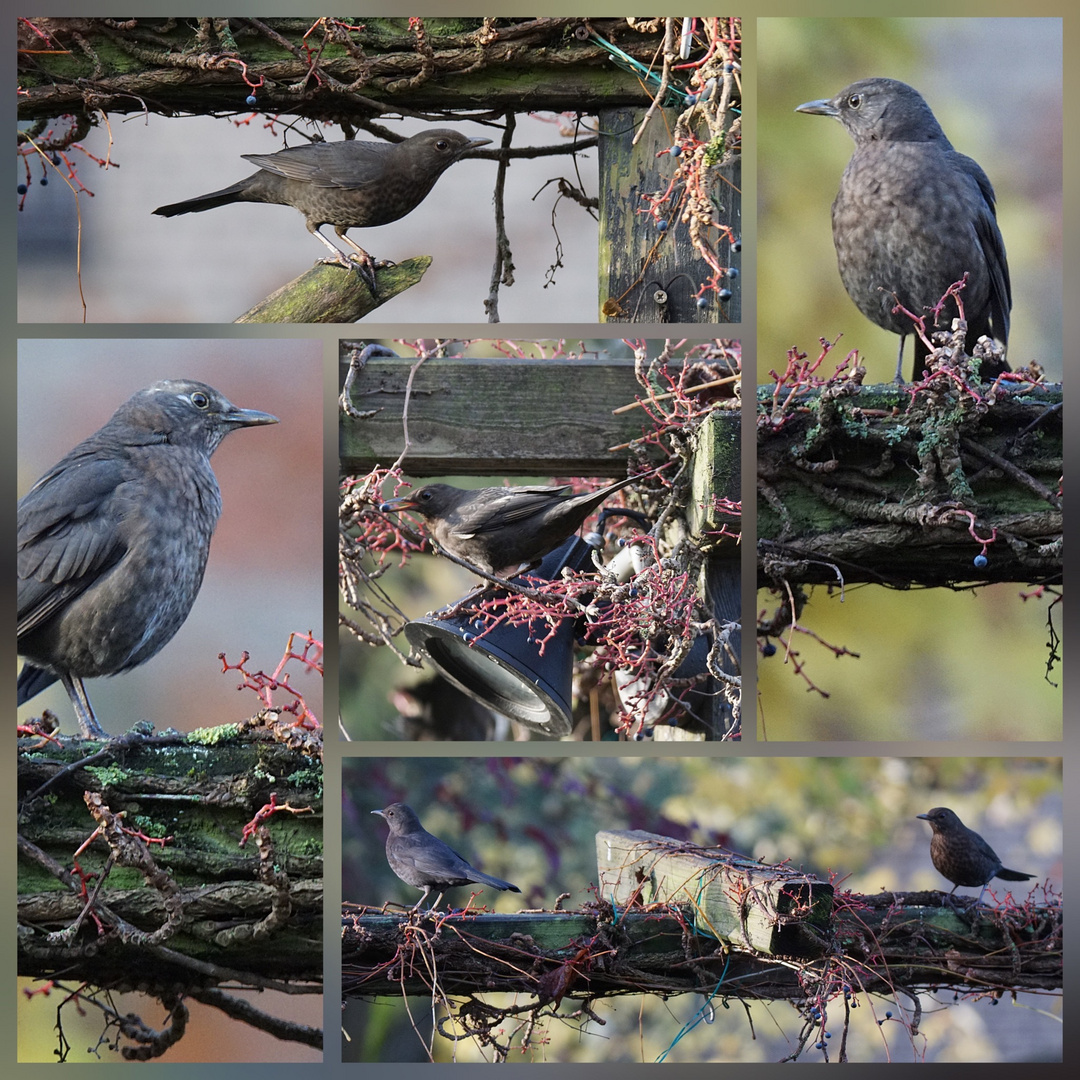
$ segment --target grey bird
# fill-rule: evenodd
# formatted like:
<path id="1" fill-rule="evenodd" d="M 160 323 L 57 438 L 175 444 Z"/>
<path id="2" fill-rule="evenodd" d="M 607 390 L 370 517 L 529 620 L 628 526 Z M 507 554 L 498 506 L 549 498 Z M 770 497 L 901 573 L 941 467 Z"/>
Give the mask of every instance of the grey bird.
<path id="1" fill-rule="evenodd" d="M 17 679 L 18 704 L 22 705 L 59 678 L 70 696 L 83 736 L 104 736 L 81 680 L 128 671 L 150 659 L 171 640 L 190 612 L 201 585 L 211 538 L 221 510 L 221 495 L 209 458 L 231 430 L 279 422 L 268 413 L 238 408 L 211 386 L 191 380 L 166 380 L 139 391 L 126 401 L 102 428 L 82 442 L 39 479 L 17 505 L 18 652 L 26 661 Z"/>
<path id="2" fill-rule="evenodd" d="M 977 903 L 981 904 L 988 884 L 994 877 L 1009 881 L 1023 881 L 1032 879 L 1035 875 L 1015 871 L 1003 867 L 1000 859 L 983 837 L 964 825 L 955 812 L 945 807 L 936 807 L 924 814 L 916 815 L 920 819 L 928 821 L 932 828 L 931 847 L 931 859 L 936 869 L 954 885 L 948 896 L 953 896 L 957 887 L 982 887 Z"/>
<path id="3" fill-rule="evenodd" d="M 423 893 L 412 911 L 419 909 L 433 888 L 440 890 L 430 910 L 436 910 L 445 890 L 471 883 L 484 884 L 501 891 L 521 892 L 517 886 L 479 871 L 473 867 L 447 845 L 424 829 L 414 811 L 407 804 L 395 803 L 382 810 L 375 810 L 370 813 L 383 817 L 390 829 L 386 844 L 386 856 L 391 869 L 399 879 L 409 885 L 422 889 Z"/>
<path id="4" fill-rule="evenodd" d="M 202 211 L 237 202 L 255 202 L 293 206 L 305 215 L 307 227 L 334 255 L 324 262 L 358 270 L 375 294 L 374 262 L 369 254 L 345 234 L 349 228 L 369 228 L 393 222 L 410 213 L 425 199 L 442 173 L 471 149 L 490 143 L 489 139 L 471 139 L 456 131 L 440 128 L 418 134 L 397 143 L 349 140 L 341 142 L 315 142 L 269 154 L 241 155 L 261 170 L 225 189 L 155 209 L 154 214 L 167 217 Z M 350 257 L 318 231 L 326 224 L 333 225 L 337 236 L 354 252 Z"/>
<path id="5" fill-rule="evenodd" d="M 461 489 L 442 483 L 426 485 L 402 497 L 384 502 L 378 508 L 383 512 L 414 510 L 426 519 L 428 530 L 441 548 L 489 573 L 507 577 L 523 565 L 532 567 L 577 531 L 591 513 L 616 492 L 643 478 L 635 475 L 592 492 L 574 494 L 570 486 L 525 486 Z"/>
<path id="6" fill-rule="evenodd" d="M 1012 297 L 1005 247 L 996 219 L 995 195 L 988 176 L 974 160 L 955 150 L 922 96 L 914 88 L 893 79 L 873 78 L 854 82 L 830 100 L 815 100 L 798 106 L 795 111 L 836 117 L 855 141 L 855 150 L 844 172 L 832 210 L 833 235 L 842 282 L 855 304 L 873 323 L 900 336 L 896 378 L 901 381 L 904 339 L 914 332 L 911 318 L 892 309 L 899 303 L 918 316 L 938 302 L 952 284 L 969 275 L 961 296 L 967 322 L 967 353 L 984 334 L 1007 345 Z M 1003 359 L 987 358 L 981 363 L 980 378 L 989 379 L 1010 368 Z M 920 379 L 928 349 L 916 334 L 913 379 Z M 959 312 L 951 299 L 941 311 L 946 328 Z"/>

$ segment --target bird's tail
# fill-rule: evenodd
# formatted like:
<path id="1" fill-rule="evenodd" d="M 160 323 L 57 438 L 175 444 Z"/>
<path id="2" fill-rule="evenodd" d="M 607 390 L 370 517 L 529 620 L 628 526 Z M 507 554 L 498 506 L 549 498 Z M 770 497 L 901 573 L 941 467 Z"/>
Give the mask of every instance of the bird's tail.
<path id="1" fill-rule="evenodd" d="M 180 202 L 159 207 L 152 212 L 156 215 L 168 217 L 194 212 L 200 212 L 236 202 L 248 201 L 245 194 L 250 184 L 250 177 L 224 189 Z"/>
<path id="2" fill-rule="evenodd" d="M 25 663 L 18 677 L 17 684 L 17 704 L 21 705 L 30 700 L 57 680 L 57 675 L 33 664 Z"/>
<path id="3" fill-rule="evenodd" d="M 1020 881 L 1029 880 L 1035 877 L 1036 875 L 1018 872 L 1007 868 L 1000 868 L 995 875 L 999 879 L 1011 881 Z"/>
<path id="4" fill-rule="evenodd" d="M 475 877 L 472 879 L 477 883 L 486 884 L 501 891 L 507 891 L 520 892 L 521 890 L 516 886 L 510 883 L 474 870 Z"/>

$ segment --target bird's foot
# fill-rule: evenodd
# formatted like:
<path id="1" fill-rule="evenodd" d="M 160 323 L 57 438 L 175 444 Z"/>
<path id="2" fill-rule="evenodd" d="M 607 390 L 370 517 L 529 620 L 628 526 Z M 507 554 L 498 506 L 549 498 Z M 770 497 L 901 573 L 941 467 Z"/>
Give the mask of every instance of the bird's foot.
<path id="1" fill-rule="evenodd" d="M 89 740 L 108 741 L 110 738 L 109 734 L 103 729 L 93 716 L 87 719 L 81 718 L 79 723 L 81 736 L 85 739 Z"/>
<path id="2" fill-rule="evenodd" d="M 323 259 L 319 261 L 324 264 L 340 266 L 354 272 L 367 286 L 373 297 L 378 295 L 377 283 L 375 274 L 376 270 L 397 265 L 390 260 L 374 260 L 369 256 L 363 258 L 358 254 L 345 255 L 343 252 L 338 259 Z"/>

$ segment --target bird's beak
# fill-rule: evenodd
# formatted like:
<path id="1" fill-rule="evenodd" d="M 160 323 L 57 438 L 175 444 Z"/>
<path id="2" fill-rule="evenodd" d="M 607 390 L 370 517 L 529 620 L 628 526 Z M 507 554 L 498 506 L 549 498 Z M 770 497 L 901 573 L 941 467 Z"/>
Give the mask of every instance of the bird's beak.
<path id="1" fill-rule="evenodd" d="M 815 114 L 837 117 L 840 114 L 838 109 L 831 100 L 823 99 L 819 99 L 802 104 L 796 107 L 794 111 L 802 113 Z"/>
<path id="2" fill-rule="evenodd" d="M 255 410 L 233 407 L 229 412 L 222 415 L 221 419 L 227 423 L 236 427 L 259 426 L 279 423 L 278 418 L 271 414 Z"/>
<path id="3" fill-rule="evenodd" d="M 929 820 L 929 815 L 927 814 L 920 814 L 915 816 L 918 819 Z"/>
<path id="4" fill-rule="evenodd" d="M 376 815 L 385 818 L 385 814 L 383 810 L 374 810 L 369 813 Z"/>
<path id="5" fill-rule="evenodd" d="M 378 506 L 379 511 L 384 513 L 389 512 L 394 512 L 405 509 L 415 509 L 418 505 L 412 497 L 408 496 L 403 496 L 382 503 Z"/>

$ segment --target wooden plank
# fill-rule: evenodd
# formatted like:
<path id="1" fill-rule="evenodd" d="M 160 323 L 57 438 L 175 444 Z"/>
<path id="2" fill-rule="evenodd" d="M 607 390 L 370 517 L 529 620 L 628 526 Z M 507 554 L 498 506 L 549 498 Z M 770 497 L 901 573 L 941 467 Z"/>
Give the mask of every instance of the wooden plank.
<path id="1" fill-rule="evenodd" d="M 701 285 L 713 272 L 691 243 L 688 226 L 682 222 L 677 193 L 669 208 L 670 218 L 666 232 L 661 233 L 653 216 L 643 212 L 648 207 L 644 195 L 661 195 L 669 186 L 676 167 L 667 153 L 679 111 L 670 107 L 653 117 L 635 146 L 633 140 L 646 111 L 641 108 L 602 108 L 599 126 L 604 135 L 599 144 L 600 206 L 600 257 L 599 261 L 600 317 L 602 322 L 729 324 L 741 322 L 741 280 L 737 277 L 723 282 L 733 296 L 722 303 L 713 298 L 703 309 L 696 305 L 696 293 Z M 740 168 L 738 161 L 722 170 L 732 185 L 719 183 L 712 195 L 717 203 L 715 218 L 731 226 L 737 236 L 741 227 Z M 721 264 L 739 263 L 739 255 L 731 252 L 726 241 L 722 245 Z"/>
<path id="2" fill-rule="evenodd" d="M 832 905 L 832 886 L 783 866 L 768 865 L 719 849 L 704 849 L 644 831 L 601 830 L 596 837 L 600 896 L 620 908 L 633 902 L 689 904 L 695 930 L 767 955 L 823 955 Z"/>
<path id="3" fill-rule="evenodd" d="M 728 499 L 737 502 L 741 497 L 741 410 L 737 407 L 732 410 L 717 410 L 710 414 L 696 434 L 692 467 L 690 500 L 687 509 L 687 522 L 691 535 L 701 547 L 738 560 L 739 547 L 735 539 L 711 540 L 705 534 L 717 532 L 726 524 L 729 530 L 738 531 L 738 522 L 717 511 L 714 498 Z"/>
<path id="4" fill-rule="evenodd" d="M 701 594 L 708 599 L 712 616 L 719 624 L 742 621 L 741 573 L 741 546 L 736 539 L 716 536 L 724 526 L 738 535 L 740 522 L 718 511 L 717 500 L 722 498 L 737 502 L 741 501 L 741 410 L 712 412 L 696 434 L 691 476 L 691 491 L 687 511 L 688 528 L 696 543 L 709 554 L 702 568 Z M 718 681 L 710 678 L 712 738 L 730 737 L 737 727 L 732 707 L 723 695 Z M 728 640 L 733 657 L 724 656 L 719 666 L 726 674 L 738 674 L 741 670 L 741 634 L 735 631 Z M 670 730 L 658 729 L 662 740 L 670 737 Z"/>
<path id="5" fill-rule="evenodd" d="M 638 438 L 649 421 L 641 409 L 614 416 L 611 410 L 634 401 L 642 391 L 635 377 L 633 360 L 503 360 L 464 358 L 430 358 L 417 369 L 409 402 L 408 429 L 412 445 L 404 463 L 405 472 L 414 477 L 449 475 L 576 475 L 620 478 L 626 474 L 626 452 L 608 449 Z M 379 410 L 361 419 L 340 417 L 340 456 L 343 473 L 366 473 L 377 465 L 388 466 L 396 460 L 404 445 L 403 420 L 406 386 L 415 358 L 372 358 L 353 383 L 352 404 L 360 411 Z M 356 343 L 343 343 L 341 380 Z"/>

